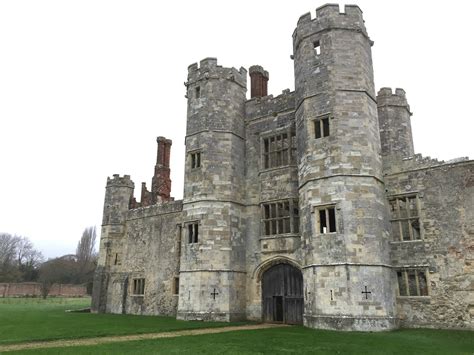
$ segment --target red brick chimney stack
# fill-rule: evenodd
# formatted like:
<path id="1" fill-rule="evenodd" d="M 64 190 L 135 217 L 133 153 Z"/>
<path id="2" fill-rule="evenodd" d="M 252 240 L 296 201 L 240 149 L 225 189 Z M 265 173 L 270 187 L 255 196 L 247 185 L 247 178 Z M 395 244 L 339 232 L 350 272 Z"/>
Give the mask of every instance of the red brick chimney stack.
<path id="1" fill-rule="evenodd" d="M 264 68 L 258 65 L 249 67 L 249 73 L 251 80 L 251 98 L 267 96 L 268 95 L 267 90 L 267 85 L 269 78 L 269 73 L 263 69 Z"/>
<path id="2" fill-rule="evenodd" d="M 155 171 L 154 175 L 152 179 L 152 202 L 153 204 L 158 202 L 170 200 L 171 185 L 170 174 L 170 153 L 172 141 L 161 136 L 157 138 L 157 161 L 155 167 Z"/>

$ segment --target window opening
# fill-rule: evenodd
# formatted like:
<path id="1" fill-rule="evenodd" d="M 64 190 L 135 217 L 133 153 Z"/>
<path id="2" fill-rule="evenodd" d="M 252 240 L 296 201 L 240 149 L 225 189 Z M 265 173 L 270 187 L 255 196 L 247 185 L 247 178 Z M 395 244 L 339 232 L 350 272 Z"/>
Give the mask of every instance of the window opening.
<path id="1" fill-rule="evenodd" d="M 398 241 L 420 240 L 421 238 L 418 204 L 417 195 L 413 196 L 405 196 L 394 198 L 389 201 L 392 219 L 391 220 L 393 240 Z"/>
<path id="2" fill-rule="evenodd" d="M 194 169 L 199 168 L 201 165 L 201 154 L 200 152 L 190 153 L 191 157 L 191 168 Z"/>
<path id="3" fill-rule="evenodd" d="M 198 223 L 190 223 L 192 224 L 188 224 L 188 243 L 197 243 L 198 241 L 198 236 L 199 230 Z"/>
<path id="4" fill-rule="evenodd" d="M 285 200 L 272 203 L 263 204 L 263 216 L 262 220 L 263 224 L 263 235 L 273 235 L 289 233 L 299 233 L 299 219 L 298 204 L 297 200 Z"/>
<path id="5" fill-rule="evenodd" d="M 314 43 L 314 51 L 316 56 L 319 56 L 321 54 L 321 50 L 320 43 L 321 42 L 317 41 L 315 42 Z"/>
<path id="6" fill-rule="evenodd" d="M 264 169 L 265 169 L 288 165 L 296 161 L 296 138 L 295 133 L 290 130 L 273 136 L 264 138 L 263 141 L 263 165 Z"/>
<path id="7" fill-rule="evenodd" d="M 397 271 L 397 275 L 399 294 L 401 296 L 428 296 L 428 286 L 427 281 L 426 270 L 414 269 L 402 269 Z"/>
<path id="8" fill-rule="evenodd" d="M 319 209 L 319 233 L 324 234 L 329 233 L 336 232 L 336 220 L 335 207 L 326 207 L 328 208 Z"/>
<path id="9" fill-rule="evenodd" d="M 139 278 L 137 279 L 133 279 L 133 294 L 136 295 L 144 295 L 145 283 L 145 279 L 143 278 Z"/>
<path id="10" fill-rule="evenodd" d="M 314 125 L 315 133 L 314 131 L 315 137 L 316 139 L 329 136 L 330 132 L 329 125 L 329 117 L 325 117 L 325 118 L 318 119 L 314 121 Z"/>

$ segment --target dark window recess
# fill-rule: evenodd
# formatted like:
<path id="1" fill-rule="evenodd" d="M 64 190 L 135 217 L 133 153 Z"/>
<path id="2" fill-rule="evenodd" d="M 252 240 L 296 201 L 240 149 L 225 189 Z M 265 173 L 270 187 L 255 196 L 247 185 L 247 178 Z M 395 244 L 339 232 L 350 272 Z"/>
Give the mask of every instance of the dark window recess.
<path id="1" fill-rule="evenodd" d="M 314 47 L 315 55 L 318 56 L 321 54 L 321 50 L 320 43 L 321 42 L 317 41 L 313 43 Z"/>
<path id="2" fill-rule="evenodd" d="M 329 208 L 320 209 L 319 212 L 319 233 L 323 234 L 328 233 L 336 232 L 336 223 L 335 208 L 333 207 L 327 207 Z"/>
<path id="3" fill-rule="evenodd" d="M 195 98 L 198 99 L 201 97 L 201 91 L 199 86 L 195 88 Z"/>
<path id="4" fill-rule="evenodd" d="M 325 117 L 327 118 L 318 119 L 314 121 L 315 137 L 316 139 L 329 136 L 330 132 L 329 125 L 329 117 Z"/>
<path id="5" fill-rule="evenodd" d="M 175 277 L 174 280 L 174 289 L 173 291 L 175 295 L 178 295 L 179 293 L 179 277 Z"/>
<path id="6" fill-rule="evenodd" d="M 199 230 L 198 223 L 191 223 L 193 224 L 188 224 L 188 242 L 191 243 L 197 243 L 198 241 L 198 236 Z"/>
<path id="7" fill-rule="evenodd" d="M 295 133 L 290 130 L 274 136 L 268 137 L 263 139 L 263 165 L 264 169 L 265 169 L 288 165 L 296 161 L 296 140 Z"/>
<path id="8" fill-rule="evenodd" d="M 115 254 L 114 265 L 118 265 L 122 264 L 120 262 L 120 257 L 119 253 L 117 253 Z"/>
<path id="9" fill-rule="evenodd" d="M 425 270 L 415 269 L 403 269 L 397 271 L 397 275 L 399 294 L 401 296 L 428 296 L 428 290 L 427 279 Z"/>
<path id="10" fill-rule="evenodd" d="M 262 220 L 263 224 L 263 235 L 272 235 L 290 233 L 299 233 L 299 223 L 298 200 L 285 200 L 279 202 L 263 204 L 263 216 Z"/>
<path id="11" fill-rule="evenodd" d="M 137 279 L 133 279 L 133 294 L 136 295 L 144 295 L 145 284 L 145 280 L 144 278 L 141 278 Z"/>
<path id="12" fill-rule="evenodd" d="M 190 153 L 191 157 L 191 168 L 194 169 L 199 168 L 201 165 L 201 154 L 200 152 Z"/>

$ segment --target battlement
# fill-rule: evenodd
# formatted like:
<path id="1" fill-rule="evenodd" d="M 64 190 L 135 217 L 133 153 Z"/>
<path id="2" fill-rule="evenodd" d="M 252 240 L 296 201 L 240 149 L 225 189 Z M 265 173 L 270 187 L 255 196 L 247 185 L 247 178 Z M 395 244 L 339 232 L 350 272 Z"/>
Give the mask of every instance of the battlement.
<path id="1" fill-rule="evenodd" d="M 340 19 L 338 20 L 345 21 L 350 20 L 359 22 L 363 23 L 362 10 L 356 5 L 345 5 L 343 13 L 342 11 L 341 13 L 339 4 L 326 4 L 321 6 L 316 9 L 316 16 L 313 20 L 310 12 L 307 13 L 301 16 L 298 21 L 298 25 L 327 18 Z"/>
<path id="2" fill-rule="evenodd" d="M 309 12 L 300 17 L 297 23 L 297 27 L 293 33 L 295 49 L 298 46 L 301 39 L 309 35 L 329 29 L 348 29 L 363 33 L 367 37 L 368 37 L 364 23 L 362 10 L 356 5 L 345 5 L 342 13 L 338 4 L 326 4 L 316 9 L 316 16 L 312 19 L 312 14 Z"/>
<path id="3" fill-rule="evenodd" d="M 134 184 L 130 177 L 130 175 L 124 175 L 122 178 L 119 174 L 115 174 L 114 173 L 113 178 L 107 177 L 107 187 L 129 187 L 133 189 L 134 188 Z"/>
<path id="4" fill-rule="evenodd" d="M 251 99 L 246 102 L 246 120 L 249 121 L 260 118 L 265 117 L 272 115 L 275 116 L 281 112 L 294 110 L 295 106 L 295 93 L 290 91 L 289 89 L 284 89 L 281 94 L 275 97 L 272 95 L 261 97 L 256 97 Z"/>
<path id="5" fill-rule="evenodd" d="M 389 165 L 387 163 L 387 168 L 384 172 L 384 175 L 390 175 L 398 173 L 423 169 L 441 168 L 446 168 L 451 167 L 455 165 L 466 164 L 473 164 L 474 162 L 467 157 L 461 157 L 449 160 L 449 161 L 438 160 L 438 159 L 427 156 L 426 157 L 421 154 L 414 154 L 413 156 L 407 157 L 400 160 L 396 158 L 391 160 Z"/>
<path id="6" fill-rule="evenodd" d="M 409 112 L 410 108 L 407 101 L 406 94 L 405 90 L 400 88 L 396 88 L 394 94 L 391 88 L 387 87 L 383 87 L 378 91 L 377 96 L 377 102 L 378 106 L 406 106 Z"/>
<path id="7" fill-rule="evenodd" d="M 194 63 L 188 66 L 188 81 L 184 84 L 187 86 L 192 84 L 198 81 L 204 80 L 215 79 L 224 79 L 236 82 L 239 85 L 246 88 L 247 80 L 247 70 L 242 67 L 238 70 L 234 67 L 230 68 L 227 68 L 217 65 L 217 58 L 208 57 L 200 61 L 200 64 Z"/>

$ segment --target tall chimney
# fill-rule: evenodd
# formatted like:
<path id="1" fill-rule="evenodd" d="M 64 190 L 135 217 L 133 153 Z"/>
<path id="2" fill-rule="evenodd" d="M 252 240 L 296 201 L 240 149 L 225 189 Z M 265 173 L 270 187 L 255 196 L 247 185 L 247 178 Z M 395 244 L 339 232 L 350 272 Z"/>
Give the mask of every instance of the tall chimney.
<path id="1" fill-rule="evenodd" d="M 264 68 L 258 65 L 249 67 L 249 73 L 251 80 L 251 98 L 267 96 L 267 85 L 269 78 L 269 73 L 263 69 Z"/>
<path id="2" fill-rule="evenodd" d="M 171 199 L 170 194 L 171 190 L 170 169 L 170 152 L 172 141 L 161 136 L 157 138 L 158 147 L 157 152 L 157 162 L 155 166 L 155 171 L 154 175 L 152 179 L 152 204 L 163 201 L 168 201 Z"/>

